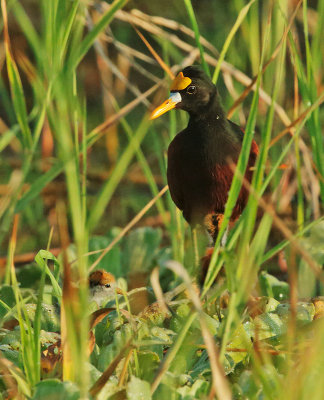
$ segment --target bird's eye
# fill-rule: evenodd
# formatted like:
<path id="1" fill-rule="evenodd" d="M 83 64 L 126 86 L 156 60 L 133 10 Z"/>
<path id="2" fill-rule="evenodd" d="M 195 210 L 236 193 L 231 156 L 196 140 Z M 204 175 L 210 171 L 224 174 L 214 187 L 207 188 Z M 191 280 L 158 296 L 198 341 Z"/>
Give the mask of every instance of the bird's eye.
<path id="1" fill-rule="evenodd" d="M 110 288 L 111 286 L 111 285 L 107 283 L 106 285 L 105 283 L 105 286 L 106 288 Z"/>
<path id="2" fill-rule="evenodd" d="M 192 85 L 190 85 L 187 89 L 187 93 L 189 94 L 193 94 L 196 93 L 196 86 Z"/>

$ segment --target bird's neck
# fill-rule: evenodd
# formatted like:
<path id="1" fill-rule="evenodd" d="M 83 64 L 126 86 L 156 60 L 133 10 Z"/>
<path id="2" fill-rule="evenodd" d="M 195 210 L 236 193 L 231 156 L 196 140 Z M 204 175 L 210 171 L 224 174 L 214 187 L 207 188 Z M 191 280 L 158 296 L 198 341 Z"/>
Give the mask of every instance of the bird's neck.
<path id="1" fill-rule="evenodd" d="M 216 121 L 220 122 L 223 120 L 227 120 L 225 111 L 220 103 L 219 98 L 215 89 L 215 91 L 211 97 L 208 104 L 204 104 L 200 106 L 196 106 L 194 109 L 189 111 L 190 119 L 194 122 L 196 122 L 200 124 L 206 122 L 216 122 Z"/>
<path id="2" fill-rule="evenodd" d="M 224 152 L 232 151 L 236 152 L 240 147 L 240 142 L 227 119 L 225 111 L 220 103 L 217 95 L 214 95 L 207 107 L 203 107 L 196 112 L 192 113 L 190 111 L 190 117 L 188 125 L 190 131 L 201 136 L 201 140 L 210 146 L 210 151 L 214 151 L 215 146 L 219 149 L 223 148 Z"/>

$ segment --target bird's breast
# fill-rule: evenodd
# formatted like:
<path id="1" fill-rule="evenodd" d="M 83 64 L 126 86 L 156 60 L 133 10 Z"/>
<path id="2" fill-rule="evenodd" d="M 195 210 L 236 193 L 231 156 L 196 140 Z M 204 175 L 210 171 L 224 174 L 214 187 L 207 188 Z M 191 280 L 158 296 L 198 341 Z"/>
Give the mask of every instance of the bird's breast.
<path id="1" fill-rule="evenodd" d="M 171 195 L 177 207 L 181 209 L 188 222 L 199 221 L 204 215 L 217 209 L 223 209 L 226 202 L 228 192 L 232 178 L 232 174 L 223 157 L 218 157 L 217 152 L 210 147 L 202 140 L 180 140 L 177 138 L 170 144 L 168 154 L 168 182 Z"/>

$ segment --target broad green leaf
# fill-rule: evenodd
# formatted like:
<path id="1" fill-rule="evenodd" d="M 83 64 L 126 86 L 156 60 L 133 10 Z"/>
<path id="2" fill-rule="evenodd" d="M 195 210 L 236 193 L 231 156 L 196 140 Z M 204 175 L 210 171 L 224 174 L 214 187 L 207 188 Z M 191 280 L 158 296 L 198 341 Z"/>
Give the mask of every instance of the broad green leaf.
<path id="1" fill-rule="evenodd" d="M 119 399 L 121 399 L 119 398 L 125 399 L 125 391 L 124 389 L 120 389 L 118 385 L 118 380 L 117 376 L 111 376 L 108 381 L 101 390 L 96 397 L 96 400 Z M 119 394 L 121 394 L 121 397 L 119 397 Z M 116 394 L 116 397 L 113 395 Z"/>
<path id="2" fill-rule="evenodd" d="M 22 366 L 20 352 L 17 350 L 13 349 L 11 345 L 9 344 L 1 344 L 0 346 L 0 350 L 3 357 L 12 362 L 17 366 L 21 368 Z"/>
<path id="3" fill-rule="evenodd" d="M 198 349 L 197 345 L 204 343 L 202 337 L 200 329 L 195 329 L 191 328 L 193 329 L 188 331 L 179 350 L 178 351 L 170 368 L 170 372 L 171 372 L 178 376 L 178 375 L 185 374 L 193 368 L 198 358 Z M 179 336 L 174 339 L 175 344 L 176 340 Z"/>
<path id="4" fill-rule="evenodd" d="M 40 333 L 40 342 L 42 346 L 48 346 L 57 343 L 60 339 L 61 337 L 59 333 L 47 331 L 48 330 L 41 330 Z"/>
<path id="5" fill-rule="evenodd" d="M 89 363 L 88 364 L 90 379 L 90 384 L 91 386 L 99 379 L 102 374 L 93 364 Z"/>
<path id="6" fill-rule="evenodd" d="M 116 327 L 118 327 L 118 318 L 116 316 L 117 324 L 111 324 L 108 331 L 107 329 L 103 339 L 103 344 L 100 350 L 97 367 L 100 371 L 104 371 L 121 349 L 131 337 L 133 333 L 132 328 L 129 324 L 123 324 L 116 331 Z"/>
<path id="7" fill-rule="evenodd" d="M 210 375 L 211 371 L 210 367 L 209 358 L 208 354 L 206 350 L 204 350 L 199 354 L 201 355 L 197 356 L 196 361 L 192 369 L 191 375 L 194 380 L 196 380 L 199 376 L 201 377 L 206 375 L 206 376 Z"/>
<path id="8" fill-rule="evenodd" d="M 204 312 L 204 316 L 205 318 L 206 324 L 211 334 L 214 336 L 217 334 L 220 326 L 220 322 L 216 319 L 212 317 L 205 313 Z"/>
<path id="9" fill-rule="evenodd" d="M 149 400 L 152 398 L 151 395 L 150 385 L 149 382 L 141 380 L 142 379 L 137 378 L 134 376 L 132 376 L 130 381 L 127 386 L 127 399 L 130 400 Z"/>
<path id="10" fill-rule="evenodd" d="M 97 266 L 98 269 L 103 269 L 113 274 L 117 278 L 122 277 L 126 272 L 122 270 L 121 261 L 121 254 L 120 246 L 116 245 L 106 254 Z M 105 249 L 119 232 L 119 229 L 112 229 L 107 236 L 94 236 L 90 238 L 89 243 L 89 252 Z M 89 256 L 89 265 L 92 265 L 100 255 L 100 253 Z"/>
<path id="11" fill-rule="evenodd" d="M 253 321 L 254 323 L 254 332 L 252 332 L 252 336 L 255 337 L 257 336 L 259 340 L 267 339 L 281 335 L 285 333 L 287 329 L 286 323 L 275 313 L 263 313 L 255 318 Z"/>
<path id="12" fill-rule="evenodd" d="M 139 377 L 144 380 L 148 381 L 152 381 L 155 375 L 157 369 L 161 360 L 159 356 L 156 352 L 147 350 L 143 351 L 139 351 L 137 354 L 139 364 L 140 372 L 139 370 L 140 374 Z"/>
<path id="13" fill-rule="evenodd" d="M 208 381 L 200 379 L 196 379 L 192 385 L 186 385 L 179 388 L 178 387 L 177 391 L 180 395 L 181 393 L 182 399 L 188 400 L 191 400 L 203 398 L 208 396 L 210 389 L 210 384 Z"/>
<path id="14" fill-rule="evenodd" d="M 152 267 L 152 263 L 157 252 L 162 238 L 162 233 L 160 229 L 155 229 L 147 227 L 139 228 L 131 232 L 125 239 L 124 244 L 123 256 L 124 274 L 126 271 L 133 272 L 147 272 Z"/>
<path id="15" fill-rule="evenodd" d="M 45 400 L 43 399 L 52 400 L 80 400 L 80 393 L 78 388 L 75 383 L 67 381 L 63 382 L 57 379 L 47 379 L 49 380 L 44 380 L 38 383 L 35 388 L 35 392 L 31 400 Z"/>
<path id="16" fill-rule="evenodd" d="M 23 266 L 23 267 L 18 269 L 16 273 L 18 282 L 19 282 L 21 288 L 35 288 L 39 285 L 39 281 L 41 277 L 41 271 L 42 271 L 39 265 L 34 263 L 30 264 L 28 264 Z"/>
<path id="17" fill-rule="evenodd" d="M 289 286 L 287 282 L 281 281 L 272 275 L 269 274 L 265 272 L 261 272 L 259 276 L 259 282 L 262 292 L 263 295 L 270 297 L 274 297 L 276 300 L 281 301 L 288 300 L 289 296 Z"/>
<path id="18" fill-rule="evenodd" d="M 256 384 L 255 378 L 252 372 L 253 371 L 245 370 L 240 376 L 238 382 L 238 384 L 242 391 L 243 398 L 250 399 L 258 399 L 258 395 L 260 392 L 260 383 Z"/>
<path id="19" fill-rule="evenodd" d="M 163 383 L 169 386 L 170 387 L 176 388 L 184 385 L 193 383 L 193 381 L 190 375 L 183 373 L 175 373 L 168 371 L 163 378 Z"/>
<path id="20" fill-rule="evenodd" d="M 12 287 L 8 285 L 3 285 L 0 289 L 0 321 L 16 303 L 14 292 Z"/>
<path id="21" fill-rule="evenodd" d="M 46 331 L 52 332 L 56 332 L 60 331 L 60 320 L 58 310 L 55 306 L 42 303 L 41 308 L 41 328 Z M 36 308 L 36 304 L 26 304 L 25 307 L 28 316 L 31 321 L 34 321 L 35 317 Z"/>
<path id="22" fill-rule="evenodd" d="M 156 326 L 153 326 L 151 329 L 150 334 L 151 332 L 151 338 L 160 340 L 164 345 L 171 345 L 173 342 L 172 338 L 175 334 L 176 333 L 168 329 Z"/>
<path id="23" fill-rule="evenodd" d="M 8 345 L 13 350 L 17 350 L 21 349 L 20 330 L 17 326 L 14 330 L 2 333 L 1 342 L 2 345 Z"/>
<path id="24" fill-rule="evenodd" d="M 303 298 L 310 298 L 316 296 L 318 286 L 316 277 L 306 261 L 304 260 L 300 260 L 298 272 L 298 291 L 299 295 Z"/>
<path id="25" fill-rule="evenodd" d="M 324 263 L 324 245 L 323 247 L 324 239 L 324 221 L 322 221 L 312 227 L 310 231 L 308 236 L 301 239 L 301 242 L 303 245 L 320 265 Z"/>
<path id="26" fill-rule="evenodd" d="M 272 312 L 276 311 L 277 308 L 280 303 L 277 300 L 273 298 L 268 298 L 265 305 L 264 311 L 268 313 L 268 312 Z"/>
<path id="27" fill-rule="evenodd" d="M 165 399 L 174 399 L 178 400 L 179 399 L 179 395 L 176 391 L 176 387 L 170 386 L 162 382 L 158 387 L 154 394 L 153 398 L 154 400 Z"/>
<path id="28" fill-rule="evenodd" d="M 249 335 L 247 333 L 242 324 L 241 323 L 235 331 L 233 336 L 231 340 L 227 346 L 227 350 L 225 354 L 228 360 L 230 359 L 234 369 L 236 365 L 244 360 L 248 357 L 249 353 L 253 347 L 253 345 Z M 246 352 L 234 351 L 230 351 L 231 349 L 233 350 L 242 349 L 240 350 L 246 349 Z M 225 370 L 226 372 L 226 365 Z"/>
<path id="29" fill-rule="evenodd" d="M 297 309 L 296 318 L 297 322 L 301 324 L 301 325 L 309 323 L 313 320 L 315 313 L 315 307 L 313 303 L 311 302 L 298 302 L 297 305 Z M 290 314 L 291 314 L 291 308 L 290 304 L 286 303 L 282 303 L 284 304 L 279 304 L 276 309 L 276 314 L 277 314 L 287 323 L 288 323 L 288 319 Z"/>

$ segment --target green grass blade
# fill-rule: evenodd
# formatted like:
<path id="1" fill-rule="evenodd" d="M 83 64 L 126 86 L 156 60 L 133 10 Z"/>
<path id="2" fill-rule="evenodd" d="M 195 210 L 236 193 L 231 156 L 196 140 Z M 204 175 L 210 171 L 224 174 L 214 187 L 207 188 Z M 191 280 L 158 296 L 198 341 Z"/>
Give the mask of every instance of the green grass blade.
<path id="1" fill-rule="evenodd" d="M 71 34 L 72 29 L 77 13 L 80 4 L 79 0 L 75 0 L 73 3 L 65 25 L 66 25 L 63 36 L 62 43 L 60 47 L 60 59 L 63 60 L 66 51 L 69 38 Z"/>
<path id="2" fill-rule="evenodd" d="M 50 260 L 54 262 L 55 267 L 58 267 L 60 270 L 60 266 L 58 261 L 56 257 L 46 250 L 40 250 L 35 257 L 35 261 L 41 268 L 43 272 L 44 270 L 51 281 L 53 289 L 53 295 L 57 298 L 60 303 L 62 295 L 62 290 L 54 276 L 52 272 L 47 265 L 47 261 Z"/>
<path id="3" fill-rule="evenodd" d="M 19 73 L 16 65 L 8 49 L 7 48 L 6 53 L 7 67 L 8 75 L 11 91 L 14 109 L 15 109 L 15 113 L 23 135 L 23 142 L 26 148 L 30 148 L 32 144 L 32 137 L 30 129 L 28 123 L 27 110 L 25 101 L 25 97 Z"/>
<path id="4" fill-rule="evenodd" d="M 179 350 L 192 324 L 197 317 L 197 312 L 192 312 L 186 321 L 177 337 L 175 342 L 171 348 L 169 349 L 151 386 L 151 390 L 152 394 L 155 392 L 161 381 L 164 375 L 170 368 L 171 364 Z"/>
<path id="5" fill-rule="evenodd" d="M 12 8 L 12 10 L 16 19 L 31 47 L 38 61 L 39 65 L 41 65 L 40 61 L 43 56 L 42 50 L 43 48 L 39 36 L 30 19 L 21 3 L 17 0 Z"/>
<path id="6" fill-rule="evenodd" d="M 107 27 L 112 20 L 114 16 L 114 14 L 126 4 L 128 0 L 114 0 L 114 1 L 106 12 L 97 23 L 93 28 L 86 36 L 83 41 L 79 46 L 77 53 L 73 59 L 72 58 L 71 70 L 74 70 L 78 65 L 95 41 L 100 33 Z"/>
<path id="7" fill-rule="evenodd" d="M 25 306 L 16 277 L 15 270 L 12 266 L 10 269 L 11 273 L 11 282 L 13 289 L 15 297 L 16 302 L 17 316 L 20 328 L 21 350 L 21 354 L 23 362 L 24 370 L 30 389 L 38 382 L 37 378 L 38 378 L 34 363 L 34 352 L 33 331 L 31 326 L 31 322 L 26 311 Z M 10 247 L 10 259 L 13 260 L 13 246 L 11 242 Z"/>
<path id="8" fill-rule="evenodd" d="M 251 6 L 255 1 L 256 0 L 251 0 L 247 5 L 243 7 L 238 16 L 236 21 L 227 37 L 220 54 L 218 60 L 217 65 L 214 71 L 212 79 L 213 83 L 217 83 L 218 78 L 221 67 L 221 65 L 224 59 L 228 49 L 235 34 L 244 20 Z"/>
<path id="9" fill-rule="evenodd" d="M 136 150 L 144 138 L 147 132 L 148 128 L 150 124 L 146 116 L 145 116 L 142 122 L 121 156 L 116 165 L 113 172 L 108 180 L 102 189 L 100 194 L 98 197 L 96 202 L 93 206 L 89 216 L 88 226 L 90 231 L 94 228 L 102 216 L 106 207 L 110 200 L 117 186 L 123 177 L 126 170 L 134 155 Z"/>
<path id="10" fill-rule="evenodd" d="M 322 57 L 324 48 L 323 45 L 324 18 L 324 0 L 318 0 L 317 17 L 317 22 L 314 35 L 313 35 L 311 45 L 311 54 L 313 62 L 313 68 L 316 75 L 320 74 L 323 59 Z"/>
<path id="11" fill-rule="evenodd" d="M 306 52 L 306 58 L 308 57 L 309 61 L 307 63 L 307 72 L 305 73 L 301 58 L 298 53 L 294 40 L 291 34 L 289 34 L 289 41 L 292 54 L 292 58 L 295 64 L 296 72 L 297 70 L 298 81 L 303 101 L 307 106 L 310 104 L 314 104 L 318 101 L 317 86 L 314 78 L 310 51 Z M 311 143 L 314 155 L 314 160 L 321 175 L 324 176 L 324 154 L 323 137 L 320 124 L 319 113 L 319 109 L 315 108 L 310 115 L 307 124 Z M 324 183 L 322 179 L 319 180 L 322 201 L 324 201 Z M 304 40 L 308 41 L 308 37 Z"/>
<path id="12" fill-rule="evenodd" d="M 209 268 L 204 285 L 203 295 L 205 294 L 215 278 L 215 270 L 212 274 L 213 266 L 216 260 L 217 251 L 220 245 L 221 239 L 228 225 L 231 215 L 236 203 L 242 184 L 240 177 L 243 175 L 247 165 L 250 153 L 256 119 L 258 104 L 258 88 L 260 84 L 260 74 L 259 76 L 256 89 L 253 97 L 251 109 L 243 141 L 240 155 L 236 167 L 227 201 L 223 220 L 215 245 L 215 249 Z"/>
<path id="13" fill-rule="evenodd" d="M 1 106 L 6 114 L 8 119 L 10 123 L 10 125 L 15 125 L 16 123 L 16 119 L 10 95 L 7 88 L 7 85 L 5 84 L 2 76 L 0 76 L 0 94 Z"/>
<path id="14" fill-rule="evenodd" d="M 2 152 L 10 143 L 16 136 L 17 132 L 17 129 L 11 129 L 7 131 L 0 137 L 0 152 Z"/>
<path id="15" fill-rule="evenodd" d="M 40 365 L 41 359 L 41 348 L 40 337 L 41 325 L 42 305 L 44 290 L 46 273 L 43 269 L 40 281 L 38 293 L 38 297 L 35 314 L 34 321 L 33 337 L 34 341 L 34 346 L 35 350 L 33 355 L 34 357 L 34 361 L 36 377 L 36 381 L 40 381 L 41 363 Z"/>
<path id="16" fill-rule="evenodd" d="M 261 190 L 265 172 L 269 148 L 269 144 L 271 139 L 271 134 L 274 118 L 274 106 L 278 96 L 283 76 L 283 69 L 286 50 L 286 46 L 284 42 L 281 49 L 281 54 L 278 60 L 277 67 L 275 73 L 275 82 L 271 99 L 270 107 L 267 114 L 266 123 L 261 135 L 261 142 L 257 159 L 255 165 L 255 172 L 252 181 L 252 186 L 257 193 Z M 250 196 L 246 208 L 246 217 L 244 220 L 244 225 L 243 229 L 245 233 L 240 243 L 240 247 L 242 250 L 247 247 L 252 235 L 257 215 L 258 204 L 257 200 L 254 196 Z M 244 266 L 241 264 L 242 269 L 239 268 L 238 273 L 239 275 L 243 275 Z"/>
<path id="17" fill-rule="evenodd" d="M 297 219 L 298 229 L 302 229 L 304 225 L 305 214 L 304 205 L 304 196 L 302 183 L 301 168 L 301 160 L 299 146 L 299 137 L 296 137 L 295 144 L 295 155 L 296 163 L 297 185 Z"/>
<path id="18" fill-rule="evenodd" d="M 15 210 L 16 213 L 18 213 L 25 209 L 24 208 L 28 206 L 31 201 L 37 197 L 47 184 L 53 181 L 63 170 L 64 166 L 62 162 L 58 161 L 50 170 L 43 174 L 33 182 L 29 189 L 18 201 Z"/>
<path id="19" fill-rule="evenodd" d="M 154 179 L 154 176 L 148 163 L 143 152 L 140 147 L 136 147 L 136 156 L 141 166 L 143 172 L 147 180 L 151 190 L 153 196 L 156 196 L 159 192 L 158 187 Z M 169 224 L 165 216 L 166 211 L 162 200 L 160 198 L 156 203 L 156 205 L 160 215 L 162 216 L 165 225 L 167 228 Z M 134 132 L 132 130 L 130 125 L 125 118 L 121 118 L 121 123 L 127 135 L 129 142 L 132 138 L 134 136 Z M 116 101 L 114 101 L 114 106 L 117 113 L 120 109 L 118 106 Z"/>
<path id="20" fill-rule="evenodd" d="M 186 7 L 189 17 L 195 36 L 196 43 L 200 53 L 201 61 L 204 71 L 208 74 L 206 75 L 210 75 L 210 73 L 208 65 L 205 60 L 203 47 L 200 41 L 200 34 L 198 25 L 194 10 L 193 9 L 192 5 L 191 0 L 184 0 L 184 3 Z"/>
<path id="21" fill-rule="evenodd" d="M 290 241 L 288 240 L 284 240 L 265 253 L 262 258 L 260 262 L 261 264 L 264 263 L 276 255 L 280 251 L 287 247 L 290 243 Z M 324 220 L 324 216 L 312 222 L 307 225 L 302 229 L 296 233 L 295 238 L 303 237 L 307 232 L 316 226 L 321 222 Z"/>

